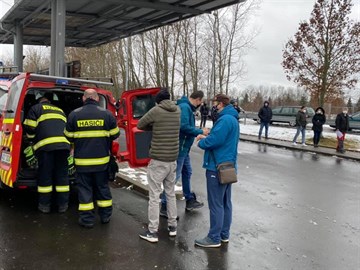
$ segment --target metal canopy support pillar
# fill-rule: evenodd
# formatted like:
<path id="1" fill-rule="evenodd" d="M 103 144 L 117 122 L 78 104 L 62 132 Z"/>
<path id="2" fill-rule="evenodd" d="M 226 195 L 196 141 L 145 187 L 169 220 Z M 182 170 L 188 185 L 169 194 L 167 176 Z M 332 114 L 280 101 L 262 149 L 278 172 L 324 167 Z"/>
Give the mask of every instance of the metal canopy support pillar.
<path id="1" fill-rule="evenodd" d="M 14 45 L 14 65 L 18 67 L 18 71 L 21 72 L 23 71 L 23 30 L 22 25 L 18 22 L 16 22 L 15 26 Z"/>
<path id="2" fill-rule="evenodd" d="M 56 0 L 52 0 L 51 5 L 51 53 L 50 62 L 49 75 L 55 76 L 55 68 L 56 42 Z"/>
<path id="3" fill-rule="evenodd" d="M 57 76 L 65 76 L 65 60 L 64 62 L 65 54 L 65 27 L 66 9 L 65 0 L 52 0 L 52 11 L 51 20 L 52 18 L 51 25 L 52 23 L 51 30 L 51 63 L 50 74 Z"/>

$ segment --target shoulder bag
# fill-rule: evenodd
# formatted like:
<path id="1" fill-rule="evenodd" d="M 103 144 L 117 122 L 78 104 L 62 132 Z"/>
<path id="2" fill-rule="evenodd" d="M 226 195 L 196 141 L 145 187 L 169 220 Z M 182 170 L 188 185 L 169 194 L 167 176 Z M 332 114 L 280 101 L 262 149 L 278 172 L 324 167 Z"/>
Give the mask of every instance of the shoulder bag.
<path id="1" fill-rule="evenodd" d="M 217 169 L 218 175 L 218 177 L 220 184 L 229 184 L 236 183 L 237 181 L 237 176 L 235 166 L 236 165 L 232 162 L 223 162 L 219 164 L 217 164 L 213 151 L 210 151 L 215 163 Z"/>

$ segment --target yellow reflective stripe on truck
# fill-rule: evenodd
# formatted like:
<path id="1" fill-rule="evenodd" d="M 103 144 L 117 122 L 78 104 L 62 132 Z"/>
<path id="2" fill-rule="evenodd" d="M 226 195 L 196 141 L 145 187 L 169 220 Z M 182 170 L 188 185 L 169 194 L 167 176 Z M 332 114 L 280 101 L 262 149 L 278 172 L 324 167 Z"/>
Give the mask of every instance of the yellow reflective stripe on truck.
<path id="1" fill-rule="evenodd" d="M 3 121 L 4 124 L 10 124 L 14 123 L 14 119 L 12 118 L 5 118 Z"/>

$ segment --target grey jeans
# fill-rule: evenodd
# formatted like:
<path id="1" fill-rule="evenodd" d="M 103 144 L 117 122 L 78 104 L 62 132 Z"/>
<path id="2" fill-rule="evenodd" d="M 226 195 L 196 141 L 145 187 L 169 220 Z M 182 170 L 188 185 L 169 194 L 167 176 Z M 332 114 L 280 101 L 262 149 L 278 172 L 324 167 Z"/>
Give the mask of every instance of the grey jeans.
<path id="1" fill-rule="evenodd" d="M 149 200 L 148 213 L 149 223 L 148 227 L 149 231 L 153 233 L 158 231 L 159 219 L 159 196 L 162 191 L 161 184 L 163 184 L 167 202 L 168 226 L 172 226 L 176 227 L 177 223 L 176 219 L 177 215 L 176 200 L 174 186 L 175 188 L 176 161 L 169 162 L 165 162 L 157 160 L 152 159 L 149 164 L 147 171 L 147 175 L 149 190 Z"/>

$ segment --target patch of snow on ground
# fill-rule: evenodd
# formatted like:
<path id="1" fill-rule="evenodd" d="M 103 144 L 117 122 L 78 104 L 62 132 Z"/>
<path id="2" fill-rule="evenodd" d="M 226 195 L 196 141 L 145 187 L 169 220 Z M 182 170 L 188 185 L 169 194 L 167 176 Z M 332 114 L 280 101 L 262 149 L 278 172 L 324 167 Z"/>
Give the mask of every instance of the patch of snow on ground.
<path id="1" fill-rule="evenodd" d="M 286 124 L 282 125 L 281 124 L 277 125 L 269 125 L 269 132 L 268 137 L 271 139 L 275 139 L 280 140 L 287 141 L 291 142 L 296 132 L 296 127 L 291 128 Z M 260 125 L 251 119 L 246 119 L 246 124 L 244 119 L 240 119 L 240 134 L 252 135 L 253 136 L 258 136 Z M 336 135 L 334 129 L 327 125 L 323 125 L 323 131 L 322 135 L 326 138 L 336 138 Z M 346 138 L 357 142 L 358 148 L 352 150 L 356 151 L 360 151 L 360 133 L 357 132 L 352 134 L 346 134 Z M 311 128 L 311 124 L 308 124 L 306 132 L 306 138 L 313 138 L 313 132 Z M 213 122 L 208 120 L 206 123 L 206 127 L 211 128 Z M 200 124 L 200 120 L 196 120 L 196 125 L 199 126 Z M 263 129 L 262 137 L 266 136 L 265 135 L 265 129 Z M 298 138 L 298 142 L 302 141 L 301 140 L 301 133 Z"/>

